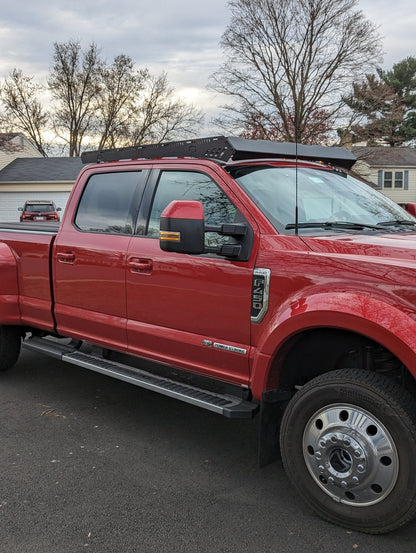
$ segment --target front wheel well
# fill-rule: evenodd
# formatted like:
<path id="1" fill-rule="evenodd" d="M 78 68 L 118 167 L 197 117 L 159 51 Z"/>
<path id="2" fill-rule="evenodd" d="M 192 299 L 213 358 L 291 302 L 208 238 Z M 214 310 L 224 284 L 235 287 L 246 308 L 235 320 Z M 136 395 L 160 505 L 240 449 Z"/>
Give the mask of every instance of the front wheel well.
<path id="1" fill-rule="evenodd" d="M 341 329 L 318 328 L 308 330 L 294 336 L 286 342 L 276 354 L 268 375 L 267 388 L 262 397 L 259 443 L 259 465 L 263 466 L 275 460 L 279 454 L 279 436 L 281 419 L 291 398 L 311 380 L 324 374 L 337 370 L 348 372 L 348 369 L 367 371 L 367 373 L 378 373 L 398 384 L 416 398 L 416 382 L 410 372 L 394 354 L 380 344 L 362 335 Z"/>
<path id="2" fill-rule="evenodd" d="M 278 389 L 292 391 L 315 377 L 333 370 L 353 368 L 378 372 L 392 377 L 402 385 L 415 385 L 414 379 L 398 358 L 391 352 L 380 344 L 362 335 L 353 332 L 340 329 L 319 328 L 305 331 L 291 338 L 284 348 L 283 358 L 279 359 Z M 275 382 L 276 376 L 272 369 L 269 378 L 270 389 L 276 387 Z"/>

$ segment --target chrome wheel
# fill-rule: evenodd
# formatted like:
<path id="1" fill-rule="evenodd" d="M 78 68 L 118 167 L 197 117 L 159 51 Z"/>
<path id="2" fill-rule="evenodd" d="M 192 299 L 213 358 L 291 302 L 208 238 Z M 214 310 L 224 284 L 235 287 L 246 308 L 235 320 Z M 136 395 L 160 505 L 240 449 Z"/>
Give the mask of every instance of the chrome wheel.
<path id="1" fill-rule="evenodd" d="M 413 461 L 416 457 L 416 400 L 405 388 L 398 385 L 394 380 L 379 374 L 358 369 L 345 369 L 324 374 L 311 380 L 296 393 L 288 404 L 282 419 L 280 440 L 283 463 L 289 477 L 299 492 L 313 509 L 324 518 L 351 529 L 374 533 L 383 533 L 399 527 L 416 515 L 416 474 Z"/>
<path id="2" fill-rule="evenodd" d="M 320 487 L 336 501 L 357 506 L 368 506 L 383 500 L 392 490 L 397 479 L 399 468 L 398 454 L 393 440 L 386 428 L 378 419 L 364 410 L 348 404 L 330 405 L 314 414 L 306 425 L 303 442 L 303 453 L 309 471 Z"/>

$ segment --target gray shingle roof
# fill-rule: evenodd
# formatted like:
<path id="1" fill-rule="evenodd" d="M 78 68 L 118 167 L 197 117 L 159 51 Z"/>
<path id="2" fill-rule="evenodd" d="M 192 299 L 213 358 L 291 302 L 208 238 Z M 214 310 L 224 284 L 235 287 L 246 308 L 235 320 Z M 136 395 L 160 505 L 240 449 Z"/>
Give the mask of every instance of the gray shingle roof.
<path id="1" fill-rule="evenodd" d="M 62 157 L 51 157 L 49 158 L 17 158 L 0 171 L 0 182 L 52 182 L 75 181 L 83 165 L 80 158 Z"/>
<path id="2" fill-rule="evenodd" d="M 380 167 L 390 166 L 397 167 L 405 167 L 407 166 L 416 167 L 416 148 L 410 147 L 359 147 L 357 146 L 352 148 L 353 153 L 357 156 L 357 158 L 367 163 L 371 166 Z"/>
<path id="3" fill-rule="evenodd" d="M 11 140 L 20 135 L 20 133 L 13 133 L 9 132 L 11 133 L 0 133 L 0 140 L 8 141 Z"/>

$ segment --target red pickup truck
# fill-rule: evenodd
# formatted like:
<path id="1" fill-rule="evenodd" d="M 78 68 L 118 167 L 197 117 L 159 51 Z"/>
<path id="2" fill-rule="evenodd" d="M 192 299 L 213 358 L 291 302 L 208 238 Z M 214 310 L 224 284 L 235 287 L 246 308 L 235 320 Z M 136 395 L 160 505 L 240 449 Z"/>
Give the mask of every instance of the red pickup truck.
<path id="1" fill-rule="evenodd" d="M 0 223 L 0 369 L 5 370 L 16 364 L 21 346 L 232 417 L 249 418 L 259 414 L 260 465 L 273 460 L 280 451 L 288 476 L 311 508 L 326 519 L 352 529 L 373 533 L 389 532 L 410 520 L 416 513 L 416 218 L 348 172 L 355 160 L 348 150 L 220 137 L 83 154 L 84 166 L 71 194 L 62 223 Z"/>

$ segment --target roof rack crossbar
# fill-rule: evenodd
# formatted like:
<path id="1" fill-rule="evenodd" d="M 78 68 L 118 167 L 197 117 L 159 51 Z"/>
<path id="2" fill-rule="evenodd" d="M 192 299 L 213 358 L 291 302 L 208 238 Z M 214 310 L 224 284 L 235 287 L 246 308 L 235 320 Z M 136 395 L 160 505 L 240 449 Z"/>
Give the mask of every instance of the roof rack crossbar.
<path id="1" fill-rule="evenodd" d="M 268 158 L 300 159 L 310 161 L 320 161 L 350 169 L 357 159 L 348 149 L 339 147 L 314 146 L 299 144 L 284 142 L 276 142 L 265 140 L 256 140 L 234 137 L 215 136 L 211 137 L 170 142 L 164 143 L 88 152 L 84 152 L 81 157 L 83 163 L 94 163 L 115 161 L 131 159 L 145 159 L 183 157 L 212 159 L 222 162 Z"/>

